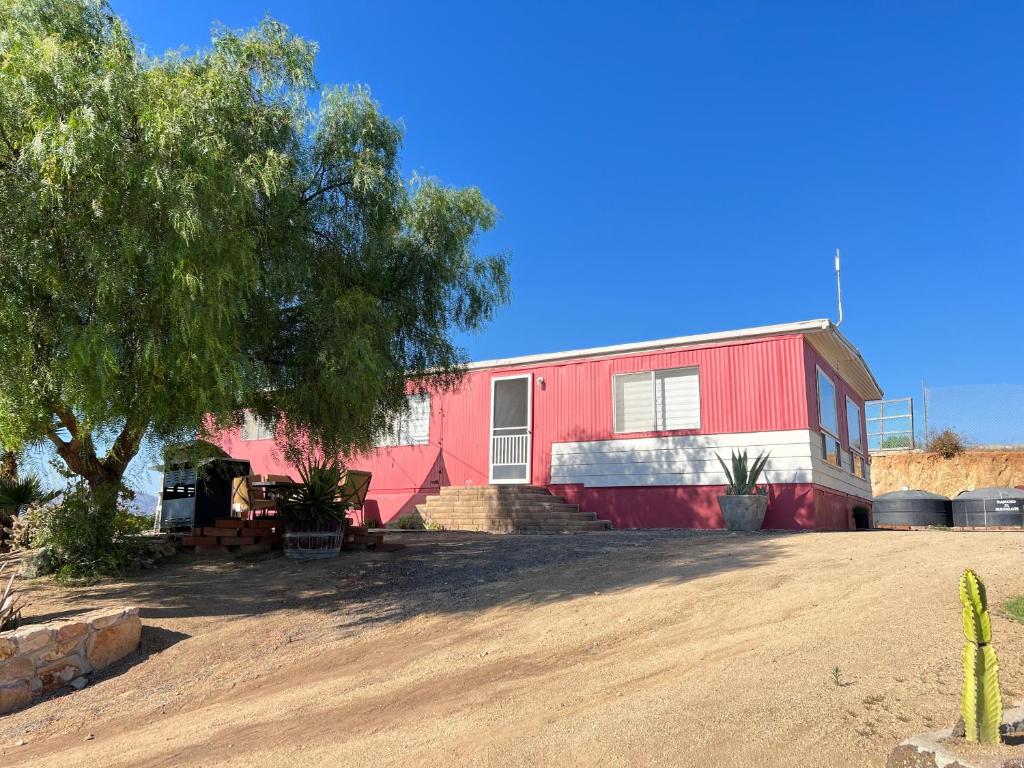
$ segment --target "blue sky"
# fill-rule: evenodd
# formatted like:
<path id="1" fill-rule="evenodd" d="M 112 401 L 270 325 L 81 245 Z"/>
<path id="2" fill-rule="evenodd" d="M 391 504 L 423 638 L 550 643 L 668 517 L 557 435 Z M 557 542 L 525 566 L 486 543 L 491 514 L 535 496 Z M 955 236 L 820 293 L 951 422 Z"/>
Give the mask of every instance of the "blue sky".
<path id="1" fill-rule="evenodd" d="M 481 250 L 511 252 L 514 300 L 483 333 L 463 339 L 472 359 L 532 353 L 835 315 L 833 251 L 842 248 L 847 335 L 860 347 L 889 396 L 919 395 L 922 378 L 933 386 L 1024 383 L 1020 317 L 1024 307 L 1024 196 L 1024 101 L 1021 97 L 1024 57 L 1019 41 L 1024 6 L 1008 3 L 612 3 L 277 2 L 113 0 L 149 53 L 207 46 L 212 22 L 249 27 L 267 12 L 321 45 L 316 72 L 323 83 L 363 83 L 407 130 L 403 167 L 457 185 L 478 185 L 503 213 L 499 226 L 481 241 Z"/>

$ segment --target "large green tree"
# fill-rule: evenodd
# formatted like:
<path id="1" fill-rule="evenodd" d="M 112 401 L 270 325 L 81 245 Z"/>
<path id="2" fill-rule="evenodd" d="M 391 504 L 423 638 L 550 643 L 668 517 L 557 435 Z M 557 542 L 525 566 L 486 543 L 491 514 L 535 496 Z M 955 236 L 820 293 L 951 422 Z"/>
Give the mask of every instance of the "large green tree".
<path id="1" fill-rule="evenodd" d="M 245 408 L 282 423 L 291 444 L 301 435 L 330 451 L 366 447 L 403 405 L 409 380 L 447 387 L 457 381 L 464 360 L 453 333 L 480 328 L 508 298 L 505 258 L 475 255 L 477 236 L 495 223 L 496 211 L 476 188 L 454 189 L 427 179 L 403 180 L 398 161 L 402 133 L 362 88 L 318 88 L 313 72 L 316 47 L 270 19 L 245 32 L 216 30 L 209 51 L 149 58 L 106 3 L 89 0 L 0 0 L 0 445 L 16 446 L 49 440 L 68 467 L 94 487 L 117 484 L 146 434 L 168 439 L 225 426 Z"/>

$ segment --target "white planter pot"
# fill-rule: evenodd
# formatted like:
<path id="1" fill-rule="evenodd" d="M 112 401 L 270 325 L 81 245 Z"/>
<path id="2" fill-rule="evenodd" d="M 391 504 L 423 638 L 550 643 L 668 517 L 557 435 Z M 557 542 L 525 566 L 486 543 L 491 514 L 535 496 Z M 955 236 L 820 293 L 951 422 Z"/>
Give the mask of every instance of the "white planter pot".
<path id="1" fill-rule="evenodd" d="M 753 494 L 755 495 L 724 495 L 717 498 L 728 530 L 739 531 L 756 531 L 761 529 L 766 512 L 768 501 L 767 495 Z"/>

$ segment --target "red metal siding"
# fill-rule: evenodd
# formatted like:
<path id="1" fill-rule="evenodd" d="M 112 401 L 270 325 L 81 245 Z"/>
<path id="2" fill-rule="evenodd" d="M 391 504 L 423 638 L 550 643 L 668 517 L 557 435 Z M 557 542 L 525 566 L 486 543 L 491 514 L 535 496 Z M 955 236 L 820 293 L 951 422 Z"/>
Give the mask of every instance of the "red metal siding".
<path id="1" fill-rule="evenodd" d="M 862 443 L 867 444 L 865 401 L 814 348 L 810 343 L 804 342 L 804 351 L 807 376 L 806 382 L 807 392 L 808 422 L 814 430 L 820 429 L 817 407 L 817 367 L 821 368 L 835 384 L 837 395 L 839 438 L 843 449 L 849 452 L 849 433 L 847 427 L 846 396 L 860 407 Z M 865 459 L 869 461 L 865 451 Z"/>

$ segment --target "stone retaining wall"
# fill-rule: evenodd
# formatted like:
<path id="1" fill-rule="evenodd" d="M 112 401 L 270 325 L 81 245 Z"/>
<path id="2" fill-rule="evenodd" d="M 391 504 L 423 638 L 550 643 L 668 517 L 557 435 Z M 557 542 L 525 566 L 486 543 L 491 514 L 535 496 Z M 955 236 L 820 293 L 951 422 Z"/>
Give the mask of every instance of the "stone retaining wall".
<path id="1" fill-rule="evenodd" d="M 0 633 L 0 713 L 6 713 L 30 703 L 33 697 L 66 686 L 81 688 L 87 683 L 85 675 L 95 670 L 100 670 L 134 651 L 140 645 L 141 623 L 137 607 L 100 610 L 63 621 L 24 626 L 16 630 Z"/>

